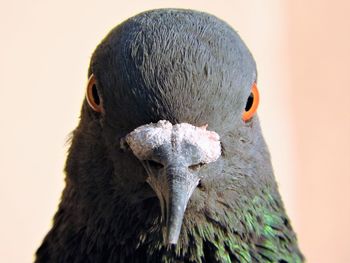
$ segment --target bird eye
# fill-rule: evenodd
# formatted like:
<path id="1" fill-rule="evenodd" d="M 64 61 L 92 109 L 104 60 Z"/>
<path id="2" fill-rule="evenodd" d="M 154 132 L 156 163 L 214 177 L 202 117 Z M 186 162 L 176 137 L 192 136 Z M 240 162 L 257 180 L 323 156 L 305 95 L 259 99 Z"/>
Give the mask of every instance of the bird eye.
<path id="1" fill-rule="evenodd" d="M 245 105 L 245 110 L 242 117 L 243 121 L 247 122 L 248 121 L 252 118 L 256 111 L 259 103 L 259 95 L 256 83 L 254 83 L 252 87 L 252 89 L 250 95 L 247 100 L 246 107 Z"/>
<path id="2" fill-rule="evenodd" d="M 86 98 L 89 105 L 93 110 L 97 112 L 103 112 L 102 101 L 98 93 L 98 91 L 96 85 L 96 80 L 93 74 L 89 77 L 89 78 L 87 86 Z"/>

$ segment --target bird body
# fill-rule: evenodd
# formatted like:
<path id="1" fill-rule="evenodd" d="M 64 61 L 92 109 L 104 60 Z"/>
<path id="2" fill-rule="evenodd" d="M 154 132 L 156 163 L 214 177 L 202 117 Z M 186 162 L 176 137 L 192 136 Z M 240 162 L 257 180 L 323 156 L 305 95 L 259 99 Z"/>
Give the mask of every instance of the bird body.
<path id="1" fill-rule="evenodd" d="M 211 15 L 189 10 L 161 9 L 146 12 L 130 18 L 112 30 L 96 49 L 91 59 L 87 97 L 83 104 L 80 123 L 73 133 L 66 165 L 66 184 L 53 226 L 36 253 L 36 262 L 244 262 L 302 262 L 303 258 L 298 248 L 296 238 L 284 209 L 273 174 L 269 153 L 261 132 L 257 115 L 242 121 L 242 114 L 249 109 L 247 101 L 257 80 L 256 68 L 254 60 L 248 49 L 234 30 L 224 22 Z"/>

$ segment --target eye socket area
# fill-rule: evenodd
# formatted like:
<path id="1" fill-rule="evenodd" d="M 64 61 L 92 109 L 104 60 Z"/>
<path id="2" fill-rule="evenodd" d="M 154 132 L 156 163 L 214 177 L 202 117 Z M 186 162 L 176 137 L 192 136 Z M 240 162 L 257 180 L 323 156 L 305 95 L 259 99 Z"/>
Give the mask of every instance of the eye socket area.
<path id="1" fill-rule="evenodd" d="M 252 118 L 256 111 L 259 103 L 259 94 L 256 83 L 253 83 L 250 95 L 247 100 L 246 106 L 242 116 L 243 121 L 247 122 L 248 121 Z"/>
<path id="2" fill-rule="evenodd" d="M 87 86 L 86 94 L 86 98 L 89 105 L 95 112 L 99 112 L 97 113 L 103 112 L 102 100 L 98 92 L 96 84 L 96 79 L 93 73 L 89 78 Z"/>

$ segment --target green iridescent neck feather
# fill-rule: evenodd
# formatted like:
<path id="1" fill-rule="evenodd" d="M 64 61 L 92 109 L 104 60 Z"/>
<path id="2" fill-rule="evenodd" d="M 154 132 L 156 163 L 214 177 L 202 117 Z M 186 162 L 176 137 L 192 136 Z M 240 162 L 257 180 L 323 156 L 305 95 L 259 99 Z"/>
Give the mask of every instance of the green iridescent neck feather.
<path id="1" fill-rule="evenodd" d="M 174 248 L 169 250 L 175 253 L 167 253 L 165 248 L 162 242 L 155 242 L 153 246 L 149 243 L 151 238 L 141 237 L 139 246 L 147 245 L 149 255 L 152 255 L 150 262 L 158 262 L 157 260 L 161 258 L 161 262 L 276 262 L 303 262 L 303 257 L 298 248 L 295 234 L 291 228 L 288 218 L 285 213 L 279 196 L 273 196 L 267 193 L 262 193 L 264 198 L 257 196 L 252 200 L 243 201 L 239 207 L 235 207 L 236 210 L 226 209 L 224 215 L 219 211 L 215 212 L 205 213 L 200 216 L 194 215 L 194 217 L 189 216 L 185 218 L 183 227 L 182 236 L 178 245 Z"/>

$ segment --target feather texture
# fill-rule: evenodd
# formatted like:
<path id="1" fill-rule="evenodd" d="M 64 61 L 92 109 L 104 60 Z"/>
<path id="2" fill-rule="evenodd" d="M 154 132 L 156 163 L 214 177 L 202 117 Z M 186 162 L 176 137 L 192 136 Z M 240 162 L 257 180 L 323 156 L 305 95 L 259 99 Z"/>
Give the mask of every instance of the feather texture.
<path id="1" fill-rule="evenodd" d="M 91 262 L 207 262 L 303 262 L 303 257 L 299 251 L 296 238 L 284 209 L 273 174 L 269 153 L 261 132 L 257 115 L 247 122 L 243 122 L 241 117 L 252 85 L 257 79 L 254 59 L 236 32 L 224 22 L 208 14 L 187 10 L 164 9 L 145 12 L 129 19 L 112 30 L 97 48 L 92 57 L 89 72 L 95 76 L 97 90 L 103 102 L 104 112 L 94 112 L 85 100 L 83 104 L 80 123 L 73 134 L 66 165 L 66 185 L 53 225 L 36 254 L 36 262 L 86 263 Z M 176 246 L 164 244 L 162 230 L 164 223 L 158 198 L 147 182 L 148 175 L 141 163 L 131 152 L 121 148 L 120 141 L 136 127 L 161 120 L 168 120 L 173 124 L 186 122 L 199 127 L 206 126 L 220 135 L 222 153 L 219 159 L 201 168 L 197 175 L 202 179 L 188 202 L 183 221 L 179 240 Z"/>

